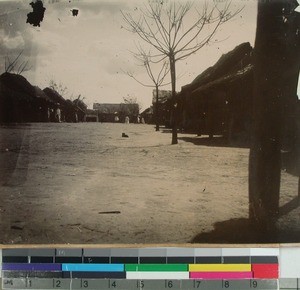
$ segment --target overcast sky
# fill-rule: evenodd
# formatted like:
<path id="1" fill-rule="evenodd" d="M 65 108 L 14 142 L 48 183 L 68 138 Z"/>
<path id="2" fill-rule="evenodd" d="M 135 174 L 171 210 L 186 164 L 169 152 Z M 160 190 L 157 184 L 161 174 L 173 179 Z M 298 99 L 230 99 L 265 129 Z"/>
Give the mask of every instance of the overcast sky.
<path id="1" fill-rule="evenodd" d="M 23 49 L 23 59 L 29 60 L 30 70 L 23 74 L 30 82 L 43 88 L 49 85 L 50 80 L 61 83 L 68 88 L 68 93 L 65 97 L 76 96 L 81 93 L 90 108 L 94 102 L 105 102 L 109 103 L 120 102 L 126 97 L 130 96 L 138 99 L 144 109 L 150 105 L 152 98 L 152 89 L 143 87 L 128 76 L 125 72 L 130 70 L 141 82 L 150 83 L 143 68 L 139 67 L 129 51 L 136 50 L 135 45 L 139 43 L 145 45 L 134 35 L 121 27 L 125 25 L 120 11 L 136 13 L 137 9 L 141 6 L 143 0 L 48 0 L 43 1 L 46 8 L 45 17 L 40 27 L 34 27 L 26 23 L 27 13 L 31 11 L 29 0 L 17 1 L 0 1 L 0 52 L 2 60 L 6 54 L 12 57 Z M 180 76 L 177 83 L 177 92 L 184 85 L 189 83 L 206 68 L 214 64 L 222 54 L 226 53 L 242 42 L 249 42 L 253 46 L 255 37 L 256 19 L 256 0 L 232 0 L 232 10 L 244 6 L 243 11 L 231 21 L 223 25 L 216 36 L 216 40 L 223 40 L 212 45 L 205 47 L 187 59 L 177 63 L 177 75 Z M 186 28 L 194 19 L 193 12 L 184 24 Z M 79 12 L 77 17 L 72 16 L 71 9 L 77 8 Z M 1 61 L 0 70 L 3 72 L 5 62 Z M 198 0 L 194 2 L 200 7 L 203 1 Z M 168 0 L 177 2 L 183 0 Z M 171 89 L 167 85 L 164 89 Z"/>

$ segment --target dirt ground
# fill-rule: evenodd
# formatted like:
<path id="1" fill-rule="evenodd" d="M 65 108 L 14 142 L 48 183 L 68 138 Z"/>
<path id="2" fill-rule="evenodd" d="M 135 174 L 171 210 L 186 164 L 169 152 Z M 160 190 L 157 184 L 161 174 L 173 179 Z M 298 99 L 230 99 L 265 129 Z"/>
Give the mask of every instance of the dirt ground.
<path id="1" fill-rule="evenodd" d="M 239 232 L 247 217 L 248 207 L 248 148 L 227 147 L 216 140 L 208 144 L 206 136 L 200 137 L 193 135 L 179 134 L 179 145 L 171 145 L 171 134 L 166 129 L 156 133 L 153 126 L 136 124 L 81 123 L 75 124 L 53 123 L 0 126 L 0 222 L 0 243 L 6 244 L 67 243 L 77 244 L 88 243 L 94 244 L 113 243 L 156 243 L 227 242 L 226 238 L 216 235 L 216 242 L 208 235 L 216 230 L 216 225 L 224 231 L 230 223 L 233 232 Z M 294 232 L 293 239 L 300 241 L 299 223 L 300 211 L 294 201 L 297 195 L 298 179 L 282 171 L 281 205 L 286 205 L 286 210 L 277 223 L 279 230 Z M 122 131 L 126 133 L 130 138 L 121 138 Z M 230 232 L 231 240 L 236 242 L 235 235 Z"/>

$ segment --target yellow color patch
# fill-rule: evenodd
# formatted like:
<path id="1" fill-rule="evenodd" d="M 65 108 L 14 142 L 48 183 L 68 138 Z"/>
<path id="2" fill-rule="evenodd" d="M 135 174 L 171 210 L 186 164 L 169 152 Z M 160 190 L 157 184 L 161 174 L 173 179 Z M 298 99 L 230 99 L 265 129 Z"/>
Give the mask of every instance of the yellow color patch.
<path id="1" fill-rule="evenodd" d="M 251 264 L 189 264 L 189 271 L 192 272 L 246 272 L 251 271 Z"/>

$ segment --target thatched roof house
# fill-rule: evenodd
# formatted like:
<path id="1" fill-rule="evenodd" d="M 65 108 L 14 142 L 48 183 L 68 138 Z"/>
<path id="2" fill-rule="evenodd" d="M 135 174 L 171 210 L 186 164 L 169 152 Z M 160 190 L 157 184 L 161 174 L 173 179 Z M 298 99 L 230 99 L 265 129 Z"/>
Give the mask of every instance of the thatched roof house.
<path id="1" fill-rule="evenodd" d="M 193 131 L 199 134 L 209 134 L 210 136 L 218 134 L 230 136 L 230 139 L 234 135 L 242 135 L 249 130 L 249 124 L 251 121 L 252 95 L 253 79 L 252 48 L 249 43 L 242 43 L 231 51 L 221 57 L 214 66 L 207 69 L 197 77 L 190 84 L 183 86 L 181 92 L 177 95 L 177 99 L 181 116 L 181 124 L 184 129 Z"/>
<path id="2" fill-rule="evenodd" d="M 140 116 L 142 117 L 140 118 L 144 118 L 145 123 L 148 124 L 154 124 L 155 120 L 154 117 L 154 113 L 153 106 L 150 106 L 150 107 L 141 112 Z"/>
<path id="3" fill-rule="evenodd" d="M 49 88 L 42 90 L 39 87 L 31 85 L 26 79 L 26 78 L 18 74 L 8 73 L 7 72 L 0 75 L 0 122 L 42 122 L 55 121 L 54 115 L 57 108 L 60 108 L 63 112 L 65 121 L 73 122 L 78 120 L 82 121 L 84 117 L 84 110 L 71 101 L 67 101 L 54 90 Z"/>
<path id="4" fill-rule="evenodd" d="M 3 73 L 0 77 L 0 122 L 29 122 L 44 121 L 42 116 L 44 111 L 47 106 L 51 101 L 38 87 L 34 87 L 22 76 L 17 74 L 7 73 Z"/>
<path id="5" fill-rule="evenodd" d="M 35 95 L 35 90 L 33 86 L 26 80 L 26 78 L 20 75 L 6 72 L 7 73 L 3 73 L 0 77 L 1 86 L 3 86 L 7 89 L 14 93 L 15 97 L 21 99 L 28 99 L 33 100 L 33 99 Z"/>
<path id="6" fill-rule="evenodd" d="M 65 122 L 80 122 L 84 121 L 84 119 L 86 111 L 86 106 L 81 100 L 81 105 L 82 107 L 79 106 L 79 100 L 72 101 L 67 99 L 67 100 L 62 97 L 57 91 L 49 87 L 48 87 L 43 90 L 43 91 L 51 100 L 55 105 L 54 106 L 54 110 L 58 108 L 60 109 L 61 116 L 61 120 Z M 58 121 L 54 117 L 50 118 L 54 121 Z"/>
<path id="7" fill-rule="evenodd" d="M 50 103 L 53 103 L 50 97 L 41 89 L 37 86 L 34 86 L 35 94 L 36 97 L 40 99 L 42 99 Z"/>
<path id="8" fill-rule="evenodd" d="M 66 101 L 58 92 L 53 89 L 49 87 L 48 87 L 44 89 L 43 88 L 43 92 L 50 98 L 52 102 L 56 103 L 58 105 L 64 105 Z"/>
<path id="9" fill-rule="evenodd" d="M 251 57 L 253 48 L 251 47 L 250 43 L 246 42 L 248 43 L 243 43 L 234 48 L 234 49 L 226 54 L 222 55 L 220 59 L 213 66 L 208 68 L 194 79 L 191 84 L 187 85 L 182 88 L 184 90 L 186 89 L 193 90 L 199 87 L 221 78 L 227 75 L 232 75 L 236 73 L 243 68 L 250 64 L 251 64 Z"/>

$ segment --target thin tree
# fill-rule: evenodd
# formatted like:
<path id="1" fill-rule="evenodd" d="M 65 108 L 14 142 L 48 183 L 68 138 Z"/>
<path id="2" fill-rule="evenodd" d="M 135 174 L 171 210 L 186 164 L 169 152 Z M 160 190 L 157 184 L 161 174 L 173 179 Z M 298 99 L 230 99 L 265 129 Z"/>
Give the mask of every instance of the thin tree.
<path id="1" fill-rule="evenodd" d="M 132 96 L 128 94 L 127 97 L 123 97 L 123 103 L 126 104 L 138 106 L 138 111 L 137 113 L 139 114 L 142 108 L 142 104 L 141 103 L 138 99 L 137 97 L 133 96 Z"/>
<path id="2" fill-rule="evenodd" d="M 60 82 L 61 83 L 58 83 L 52 79 L 51 79 L 49 83 L 49 87 L 54 90 L 58 93 L 63 97 L 65 97 L 67 95 L 68 89 L 67 87 Z"/>
<path id="3" fill-rule="evenodd" d="M 169 62 L 171 79 L 173 107 L 172 144 L 177 144 L 177 117 L 175 95 L 176 97 L 176 63 L 181 60 L 185 59 L 199 50 L 212 41 L 221 25 L 222 25 L 238 14 L 242 9 L 231 11 L 231 3 L 227 1 L 220 3 L 210 5 L 206 2 L 200 10 L 189 2 L 172 1 L 168 3 L 166 0 L 150 0 L 142 9 L 137 9 L 139 14 L 136 18 L 133 14 L 122 12 L 123 18 L 126 24 L 126 29 L 136 34 L 146 43 L 156 50 L 157 54 L 153 55 L 157 62 L 168 60 Z M 196 12 L 196 17 L 192 14 Z"/>
<path id="4" fill-rule="evenodd" d="M 128 115 L 130 115 L 133 117 L 134 117 L 138 118 L 140 111 L 140 105 L 136 97 L 135 97 L 128 95 L 126 96 L 128 97 L 123 97 L 123 101 L 121 104 L 121 113 Z M 137 119 L 136 120 L 137 122 Z"/>
<path id="5" fill-rule="evenodd" d="M 154 106 L 155 113 L 155 117 L 156 131 L 159 131 L 159 87 L 167 85 L 171 83 L 164 83 L 166 77 L 169 73 L 169 67 L 168 62 L 164 61 L 158 73 L 156 74 L 154 73 L 153 64 L 151 61 L 151 55 L 150 53 L 146 53 L 142 48 L 139 48 L 139 53 L 135 55 L 139 62 L 141 62 L 146 71 L 146 72 L 152 83 L 151 84 L 142 82 L 135 77 L 132 73 L 128 72 L 127 71 L 127 75 L 134 79 L 136 81 L 140 84 L 146 87 L 150 87 L 155 88 L 155 108 Z"/>
<path id="6" fill-rule="evenodd" d="M 292 112 L 297 100 L 297 84 L 299 75 L 300 59 L 300 37 L 299 33 L 300 21 L 300 14 L 294 10 L 298 5 L 296 0 L 280 0 L 272 1 L 258 0 L 258 11 L 256 37 L 254 51 L 254 104 L 253 109 L 254 121 L 249 163 L 249 219 L 261 228 L 261 232 L 272 231 L 279 212 L 280 182 L 281 174 L 281 149 L 283 145 L 284 126 L 286 115 Z"/>

